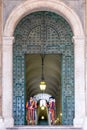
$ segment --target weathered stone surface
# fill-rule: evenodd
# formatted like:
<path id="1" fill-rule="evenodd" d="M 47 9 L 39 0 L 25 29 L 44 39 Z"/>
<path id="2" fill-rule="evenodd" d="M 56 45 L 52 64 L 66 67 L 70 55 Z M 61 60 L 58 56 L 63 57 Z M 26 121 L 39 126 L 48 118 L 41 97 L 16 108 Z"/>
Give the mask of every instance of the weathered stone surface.
<path id="1" fill-rule="evenodd" d="M 83 109 L 87 108 L 86 106 L 84 106 L 85 99 L 84 97 L 87 91 L 85 85 L 85 61 L 86 61 L 84 56 L 85 52 L 84 45 L 84 41 L 78 38 L 78 40 L 75 39 L 75 72 L 75 123 L 73 124 L 78 125 L 80 124 L 82 126 L 81 122 L 84 120 L 82 120 L 80 123 L 80 117 L 81 119 L 85 117 L 84 112 L 85 110 Z M 68 17 L 69 23 L 71 24 L 73 31 L 77 32 L 75 34 L 79 35 L 80 38 L 82 36 L 78 34 L 84 34 L 82 33 L 81 33 L 81 29 L 83 30 L 80 25 L 83 23 L 84 26 L 84 23 L 87 23 L 87 5 L 86 3 L 86 9 L 85 20 L 84 17 L 85 7 L 84 9 L 85 1 L 87 0 L 61 0 L 59 1 L 63 1 L 67 6 L 68 7 L 72 8 L 76 13 L 79 18 L 80 16 L 80 22 L 77 22 L 76 19 L 78 17 L 71 17 L 75 15 L 68 15 L 73 13 L 72 10 L 70 14 L 69 11 L 67 15 L 67 10 L 63 10 L 65 13 L 62 13 L 64 14 L 66 13 L 66 18 Z M 4 25 L 8 17 L 12 10 L 23 2 L 29 0 L 4 0 Z M 13 25 L 15 18 L 18 17 L 19 22 L 22 17 L 23 17 L 22 12 L 18 12 L 18 14 L 16 13 L 17 14 L 11 17 L 15 17 L 12 22 L 10 18 L 9 22 L 11 22 L 11 24 L 9 24 L 14 26 L 10 26 L 9 27 L 6 31 L 9 32 L 11 27 L 15 26 Z M 3 79 L 4 86 L 5 88 L 3 89 L 4 93 L 3 102 L 5 99 L 5 94 L 6 90 L 8 90 L 5 85 L 7 84 L 10 85 L 12 87 L 10 83 L 8 84 L 8 80 L 7 78 L 5 81 L 4 76 Z M 5 121 L 8 126 L 12 126 L 13 124 L 12 118 L 9 119 L 5 117 Z M 4 52 L 4 55 L 6 59 L 2 60 L 6 63 L 8 62 L 6 62 L 8 58 L 6 55 L 5 51 L 7 51 L 6 49 Z M 3 62 L 3 68 L 5 69 L 3 74 L 5 75 L 7 71 L 5 67 L 7 67 L 6 66 Z M 84 31 L 87 37 L 87 24 L 86 25 Z M 28 6 L 26 6 L 20 11 L 25 11 Z M 10 100 L 12 104 L 12 95 L 10 92 L 10 99 Z M 55 10 L 60 11 L 56 8 L 60 6 L 56 5 L 58 6 L 55 6 Z M 0 31 L 2 35 L 2 27 L 0 27 Z M 13 89 L 8 86 L 9 90 L 10 91 Z M 9 115 L 9 112 L 7 111 L 6 110 L 6 114 Z M 8 40 L 6 40 L 5 43 L 6 45 L 8 42 Z M 7 63 L 9 64 L 8 66 L 12 66 L 11 63 Z M 1 15 L 0 17 L 0 26 L 1 24 Z M 10 120 L 12 121 L 11 125 L 9 124 Z M 53 10 L 53 6 L 50 4 L 52 8 Z M 72 24 L 71 20 L 72 22 L 73 20 L 74 24 Z M 83 45 L 84 46 L 79 45 L 79 43 Z M 87 121 L 85 119 L 85 125 Z M 87 129 L 87 127 L 84 127 L 84 129 Z M 3 40 L 0 40 L 0 44 L 1 42 Z M 81 110 L 82 106 L 84 108 Z M 33 1 L 35 0 L 31 0 L 29 1 Z M 29 13 L 28 11 L 27 9 L 27 13 Z M 79 53 L 78 55 L 78 51 L 79 49 Z M 11 81 L 12 84 L 12 81 L 12 80 L 10 79 Z M 15 24 L 17 22 L 16 20 Z M 38 6 L 39 7 L 40 3 Z M 78 27 L 79 29 L 76 28 Z M 11 31 L 15 31 L 13 30 L 12 30 Z M 9 53 L 8 55 L 10 56 Z M 0 91 L 1 93 L 1 88 Z M 38 1 L 40 0 L 36 0 Z M 53 0 L 49 0 L 51 1 Z M 1 10 L 0 12 L 1 14 Z M 8 29 L 9 31 L 7 31 Z M 8 34 L 7 32 L 6 34 Z M 11 78 L 13 77 L 9 77 Z M 32 6 L 31 7 L 32 9 Z M 8 50 L 8 47 L 7 48 Z M 7 105 L 8 107 L 8 104 Z M 4 107 L 5 109 L 5 106 Z M 79 108 L 81 109 L 78 109 Z"/>
<path id="2" fill-rule="evenodd" d="M 84 1 L 86 0 L 59 0 L 63 2 L 71 8 L 77 13 L 80 18 L 83 24 L 84 22 Z M 23 2 L 27 0 L 3 0 L 4 2 L 4 25 L 9 15 L 12 11 L 12 10 Z"/>
<path id="3" fill-rule="evenodd" d="M 2 10 L 3 12 L 2 5 L 2 0 L 0 2 L 0 117 L 2 114 L 2 91 L 1 78 L 1 50 L 2 48 L 1 49 L 2 41 L 2 25 L 3 27 L 2 18 Z"/>

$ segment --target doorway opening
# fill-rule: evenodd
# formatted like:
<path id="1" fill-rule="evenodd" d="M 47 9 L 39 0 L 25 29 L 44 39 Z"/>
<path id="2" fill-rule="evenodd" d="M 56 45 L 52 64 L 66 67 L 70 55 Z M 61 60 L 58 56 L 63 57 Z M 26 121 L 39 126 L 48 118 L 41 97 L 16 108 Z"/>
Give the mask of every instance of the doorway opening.
<path id="1" fill-rule="evenodd" d="M 73 46 L 72 39 L 73 33 L 70 26 L 66 20 L 62 17 L 52 12 L 44 11 L 38 11 L 40 12 L 35 12 L 28 15 L 21 20 L 17 26 L 14 33 L 15 41 L 13 45 L 13 108 L 14 124 L 17 125 L 25 125 L 26 119 L 25 120 L 26 114 L 26 110 L 25 108 L 26 102 L 28 98 L 27 96 L 29 95 L 29 97 L 35 95 L 35 91 L 37 93 L 41 93 L 39 87 L 38 88 L 41 77 L 41 69 L 40 71 L 39 69 L 41 64 L 38 65 L 38 68 L 37 66 L 38 62 L 42 59 L 38 60 L 37 58 L 42 52 L 44 47 L 44 53 L 46 56 L 45 60 L 46 60 L 47 56 L 50 59 L 53 57 L 52 61 L 56 58 L 54 57 L 61 59 L 61 56 L 62 57 L 60 69 L 55 70 L 58 67 L 54 66 L 53 66 L 54 60 L 50 65 L 49 62 L 51 60 L 44 61 L 47 62 L 46 67 L 49 64 L 48 68 L 45 72 L 48 72 L 49 67 L 51 71 L 53 68 L 55 73 L 53 75 L 49 70 L 48 76 L 47 74 L 45 78 L 46 80 L 49 76 L 51 78 L 47 80 L 51 82 L 49 86 L 52 88 L 50 90 L 46 89 L 46 93 L 50 94 L 55 97 L 54 93 L 57 95 L 55 100 L 57 101 L 58 97 L 61 97 L 59 92 L 59 88 L 58 85 L 62 87 L 62 91 L 60 88 L 60 90 L 62 94 L 61 103 L 59 99 L 58 105 L 60 102 L 62 107 L 62 113 L 60 110 L 60 115 L 57 112 L 57 115 L 61 116 L 62 116 L 62 125 L 73 125 L 74 113 L 75 109 L 74 108 L 75 103 L 74 100 L 74 44 Z M 32 61 L 33 65 L 35 60 L 37 61 L 35 63 L 36 67 L 32 69 L 32 64 L 29 68 L 25 74 L 25 70 L 29 67 L 25 66 L 25 58 L 27 63 Z M 27 76 L 28 78 L 30 73 L 33 74 L 31 78 L 26 79 Z M 24 57 L 28 57 L 28 53 L 30 58 L 32 56 L 31 60 L 27 60 L 29 59 Z M 33 86 L 34 83 L 37 83 L 38 80 L 38 84 L 35 84 L 38 86 Z M 35 70 L 38 70 L 38 74 L 40 74 L 40 75 L 37 75 L 37 71 Z M 27 84 L 30 86 L 28 90 Z M 61 107 L 56 107 L 57 110 Z M 56 74 L 58 74 L 56 79 Z M 59 78 L 59 74 L 60 76 L 60 81 Z M 57 84 L 60 83 L 61 85 Z M 29 91 L 29 94 L 25 94 L 28 93 Z M 56 62 L 58 62 L 57 59 Z M 49 80 L 52 79 L 51 81 Z M 52 87 L 55 86 L 54 88 Z M 56 88 L 55 90 L 53 89 Z"/>
<path id="2" fill-rule="evenodd" d="M 40 54 L 26 54 L 25 57 L 25 72 L 26 90 L 26 102 L 28 101 L 30 97 L 34 97 L 37 103 L 36 116 L 37 116 L 36 119 L 38 121 L 35 121 L 37 125 L 50 125 L 51 121 L 50 120 L 49 113 L 50 115 L 49 108 L 49 103 L 50 97 L 54 97 L 55 101 L 55 120 L 54 124 L 57 125 L 61 125 L 62 123 L 62 116 L 59 114 L 62 113 L 62 95 L 61 78 L 61 71 L 62 55 L 58 54 L 47 54 L 45 55 L 44 64 L 44 76 L 46 84 L 46 90 L 44 90 L 44 92 L 40 90 L 41 72 L 42 74 L 41 69 L 42 65 L 41 58 Z M 40 104 L 41 104 L 41 101 L 43 105 L 44 103 L 44 110 L 42 107 Z"/>

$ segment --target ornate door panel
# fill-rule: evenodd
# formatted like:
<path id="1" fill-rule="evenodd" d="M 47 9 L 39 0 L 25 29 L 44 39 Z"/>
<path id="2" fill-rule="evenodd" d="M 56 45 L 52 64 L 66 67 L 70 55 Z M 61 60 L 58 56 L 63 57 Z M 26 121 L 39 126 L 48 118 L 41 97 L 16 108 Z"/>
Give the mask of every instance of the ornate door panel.
<path id="1" fill-rule="evenodd" d="M 67 21 L 60 16 L 55 14 L 56 13 L 41 11 L 43 12 L 39 12 L 33 13 L 25 17 L 20 21 L 15 30 L 14 34 L 15 38 L 15 42 L 13 48 L 13 112 L 15 125 L 24 125 L 25 123 L 25 67 L 24 58 L 25 54 L 39 54 L 43 52 L 43 46 L 44 48 L 44 53 L 47 54 L 61 54 L 62 56 L 62 77 L 61 75 L 62 82 L 61 80 L 62 88 L 62 116 L 62 124 L 65 125 L 71 125 L 73 124 L 74 112 L 74 46 L 72 42 L 72 38 L 73 34 L 71 29 Z"/>

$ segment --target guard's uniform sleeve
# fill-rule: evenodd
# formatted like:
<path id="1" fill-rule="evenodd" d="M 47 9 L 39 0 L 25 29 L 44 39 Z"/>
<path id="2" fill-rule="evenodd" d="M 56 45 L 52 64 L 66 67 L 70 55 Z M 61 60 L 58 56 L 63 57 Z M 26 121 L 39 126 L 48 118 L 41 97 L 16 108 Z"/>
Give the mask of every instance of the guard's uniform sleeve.
<path id="1" fill-rule="evenodd" d="M 26 109 L 28 109 L 28 102 L 26 102 Z"/>

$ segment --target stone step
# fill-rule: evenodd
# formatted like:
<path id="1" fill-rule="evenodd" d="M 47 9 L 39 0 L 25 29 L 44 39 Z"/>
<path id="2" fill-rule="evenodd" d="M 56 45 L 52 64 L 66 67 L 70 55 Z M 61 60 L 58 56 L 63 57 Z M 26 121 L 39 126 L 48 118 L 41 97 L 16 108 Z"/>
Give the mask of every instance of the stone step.
<path id="1" fill-rule="evenodd" d="M 83 129 L 79 127 L 67 126 L 17 126 L 19 127 L 15 126 L 11 128 L 7 128 L 7 130 L 81 130 Z"/>

